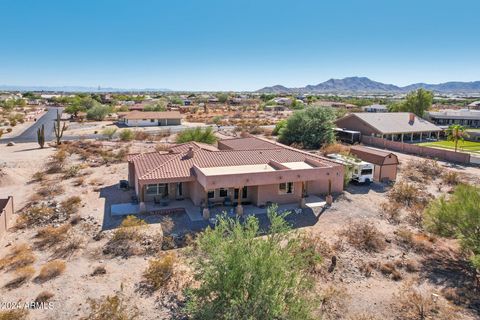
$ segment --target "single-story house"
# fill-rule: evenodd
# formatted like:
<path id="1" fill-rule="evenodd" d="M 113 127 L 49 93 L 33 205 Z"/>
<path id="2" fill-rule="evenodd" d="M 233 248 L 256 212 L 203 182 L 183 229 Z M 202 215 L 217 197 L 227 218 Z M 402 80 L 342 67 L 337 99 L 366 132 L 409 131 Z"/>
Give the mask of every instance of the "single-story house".
<path id="1" fill-rule="evenodd" d="M 426 138 L 430 139 L 434 137 L 438 139 L 440 133 L 443 129 L 428 121 L 419 117 L 412 113 L 406 112 L 371 113 L 366 112 L 364 113 L 351 113 L 335 121 L 337 127 L 348 130 L 359 131 L 363 135 L 368 136 L 372 136 L 389 139 L 393 141 L 412 141 L 417 140 L 421 141 Z"/>
<path id="2" fill-rule="evenodd" d="M 469 104 L 468 107 L 469 109 L 480 110 L 480 100 L 476 101 L 475 101 Z"/>
<path id="3" fill-rule="evenodd" d="M 227 140 L 221 140 L 217 147 L 195 142 L 191 142 L 174 146 L 170 150 L 128 155 L 128 167 L 129 183 L 134 189 L 141 203 L 166 199 L 173 200 L 190 199 L 194 205 L 207 208 L 213 203 L 237 203 L 237 213 L 242 214 L 242 204 L 252 204 L 258 206 L 264 206 L 270 203 L 284 204 L 304 201 L 306 195 L 325 195 L 330 191 L 334 193 L 343 191 L 343 166 L 323 157 L 264 139 L 252 137 Z"/>
<path id="4" fill-rule="evenodd" d="M 356 156 L 360 159 L 367 162 L 374 164 L 374 181 L 395 181 L 397 173 L 397 168 L 399 164 L 398 157 L 393 153 L 387 151 L 383 151 L 374 149 L 359 145 L 355 145 L 350 148 L 350 153 Z"/>
<path id="5" fill-rule="evenodd" d="M 458 124 L 470 128 L 480 128 L 480 110 L 472 110 L 463 109 L 459 110 L 452 110 L 432 111 L 428 112 L 428 116 L 431 121 L 437 125 L 447 127 L 454 124 Z"/>
<path id="6" fill-rule="evenodd" d="M 6 232 L 6 231 L 10 226 L 11 221 L 14 211 L 13 197 L 9 196 L 8 198 L 0 199 L 0 239 L 3 237 Z"/>
<path id="7" fill-rule="evenodd" d="M 126 113 L 119 113 L 119 121 L 124 124 L 128 126 L 162 126 L 181 125 L 181 116 L 180 112 L 176 111 L 150 112 L 133 111 Z"/>
<path id="8" fill-rule="evenodd" d="M 365 112 L 388 112 L 388 109 L 386 105 L 374 104 L 372 105 L 362 107 L 362 110 Z"/>

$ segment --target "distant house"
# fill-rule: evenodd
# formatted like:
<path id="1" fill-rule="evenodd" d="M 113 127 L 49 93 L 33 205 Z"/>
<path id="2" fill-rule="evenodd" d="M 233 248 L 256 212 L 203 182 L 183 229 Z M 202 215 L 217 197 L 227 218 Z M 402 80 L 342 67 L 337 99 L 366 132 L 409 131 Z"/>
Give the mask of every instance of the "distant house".
<path id="1" fill-rule="evenodd" d="M 365 112 L 388 112 L 388 109 L 386 105 L 374 104 L 372 105 L 362 107 L 362 110 Z"/>
<path id="2" fill-rule="evenodd" d="M 438 139 L 439 134 L 443 129 L 434 124 L 411 113 L 405 112 L 393 112 L 389 113 L 351 113 L 339 119 L 335 122 L 338 127 L 343 129 L 361 132 L 362 135 L 379 137 L 399 141 L 410 141 L 419 140 L 421 141 L 426 138 L 432 138 L 432 135 Z"/>
<path id="3" fill-rule="evenodd" d="M 428 117 L 431 121 L 437 125 L 447 127 L 454 124 L 458 124 L 470 128 L 480 128 L 480 110 L 471 110 L 464 109 L 460 110 L 452 110 L 432 111 L 428 112 Z"/>
<path id="4" fill-rule="evenodd" d="M 476 101 L 475 101 L 469 104 L 468 107 L 469 109 L 480 110 L 480 100 Z"/>
<path id="5" fill-rule="evenodd" d="M 283 105 L 266 105 L 268 106 L 264 106 L 264 111 L 267 112 L 279 112 L 289 110 L 289 108 L 287 106 Z"/>
<path id="6" fill-rule="evenodd" d="M 119 122 L 123 123 L 128 126 L 162 126 L 181 125 L 181 116 L 180 112 L 176 111 L 154 112 L 149 112 L 134 111 L 126 113 L 118 113 Z"/>
<path id="7" fill-rule="evenodd" d="M 398 157 L 393 153 L 374 149 L 362 146 L 357 145 L 350 147 L 350 153 L 356 156 L 360 159 L 367 162 L 374 164 L 374 181 L 395 181 L 397 173 L 397 167 L 399 164 Z"/>

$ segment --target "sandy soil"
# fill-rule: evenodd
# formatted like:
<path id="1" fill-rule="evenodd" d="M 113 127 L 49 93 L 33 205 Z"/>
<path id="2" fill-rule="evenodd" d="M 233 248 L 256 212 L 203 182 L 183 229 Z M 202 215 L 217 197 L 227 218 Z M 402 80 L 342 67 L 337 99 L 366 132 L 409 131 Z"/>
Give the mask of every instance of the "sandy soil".
<path id="1" fill-rule="evenodd" d="M 390 223 L 381 213 L 380 204 L 386 201 L 388 186 L 374 184 L 370 187 L 362 186 L 351 186 L 335 200 L 333 206 L 325 211 L 314 225 L 301 230 L 320 237 L 334 247 L 339 262 L 334 272 L 318 278 L 318 288 L 330 285 L 346 288 L 348 295 L 345 299 L 347 306 L 346 314 L 371 313 L 383 319 L 393 319 L 390 306 L 396 300 L 395 295 L 406 280 L 419 278 L 425 281 L 434 292 L 441 294 L 443 288 L 462 286 L 460 271 L 451 269 L 443 279 L 445 272 L 438 264 L 436 273 L 431 269 L 434 258 L 433 254 L 424 254 L 406 250 L 396 241 L 396 231 L 402 227 L 417 230 L 404 221 L 397 224 Z M 138 307 L 141 313 L 141 319 L 169 319 L 169 309 L 162 304 L 162 293 L 147 294 L 142 291 L 140 285 L 143 273 L 151 256 L 134 256 L 127 259 L 110 257 L 102 253 L 111 231 L 101 239 L 96 238 L 104 223 L 105 195 L 108 190 L 116 190 L 118 181 L 127 177 L 127 163 L 93 166 L 89 165 L 79 171 L 85 179 L 84 186 L 73 186 L 74 178 L 68 180 L 57 174 L 47 175 L 46 179 L 64 187 L 65 193 L 54 197 L 57 202 L 74 195 L 81 196 L 82 206 L 77 214 L 83 218 L 82 222 L 74 227 L 82 247 L 66 259 L 67 267 L 65 272 L 58 277 L 43 283 L 32 280 L 15 289 L 7 289 L 3 285 L 15 276 L 12 272 L 0 270 L 0 301 L 31 301 L 42 291 L 46 290 L 53 293 L 54 310 L 30 310 L 30 319 L 74 319 L 87 315 L 89 310 L 88 298 L 96 299 L 122 291 L 127 298 L 128 305 Z M 3 174 L 0 186 L 0 197 L 14 195 L 16 209 L 19 210 L 28 203 L 35 191 L 47 182 L 31 182 L 31 176 L 44 167 L 55 148 L 39 149 L 37 143 L 26 143 L 8 147 L 0 145 L 0 164 Z M 341 232 L 357 221 L 366 221 L 377 228 L 386 236 L 387 248 L 379 253 L 366 253 L 347 245 Z M 402 269 L 402 281 L 394 281 L 376 270 L 367 278 L 358 268 L 364 262 L 392 262 L 400 259 L 412 259 L 419 262 L 422 267 L 418 272 L 408 273 Z M 0 259 L 6 255 L 13 244 L 35 242 L 38 228 L 20 230 L 10 229 L 6 236 L 0 240 Z M 480 168 L 452 166 L 441 162 L 446 168 L 460 172 L 477 183 L 480 178 Z M 433 244 L 434 252 L 444 252 L 453 256 L 457 244 L 444 240 L 439 240 Z M 36 260 L 33 265 L 37 273 L 43 264 L 52 258 L 52 251 L 35 249 Z M 478 311 L 461 306 L 457 319 L 479 319 Z M 129 145 L 131 152 L 154 150 L 154 144 L 136 142 Z M 436 187 L 436 181 L 424 185 L 426 190 L 436 196 L 440 194 Z M 106 267 L 107 274 L 98 276 L 91 276 L 94 268 L 101 265 Z M 403 169 L 409 160 L 421 160 L 416 157 L 399 154 Z M 69 159 L 69 164 L 82 164 L 80 160 L 74 156 Z M 106 143 L 119 148 L 127 144 Z M 177 268 L 185 268 L 180 257 Z M 149 228 L 160 228 L 160 224 L 151 224 Z M 181 257 L 181 249 L 173 250 Z M 400 175 L 398 181 L 405 178 Z"/>

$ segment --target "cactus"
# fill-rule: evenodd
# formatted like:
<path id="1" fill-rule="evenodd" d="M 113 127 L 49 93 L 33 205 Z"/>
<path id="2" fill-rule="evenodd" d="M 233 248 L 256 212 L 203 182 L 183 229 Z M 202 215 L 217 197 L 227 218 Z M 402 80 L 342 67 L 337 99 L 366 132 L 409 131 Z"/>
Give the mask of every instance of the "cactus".
<path id="1" fill-rule="evenodd" d="M 43 150 L 45 142 L 45 137 L 44 126 L 43 123 L 40 129 L 39 127 L 37 130 L 37 139 L 38 143 Z"/>
<path id="2" fill-rule="evenodd" d="M 64 122 L 62 127 L 60 126 L 61 122 L 61 117 L 57 109 L 57 117 L 54 124 L 54 132 L 56 137 L 56 141 L 57 145 L 60 145 L 61 143 L 61 139 L 63 136 L 64 131 L 66 128 L 66 123 Z"/>

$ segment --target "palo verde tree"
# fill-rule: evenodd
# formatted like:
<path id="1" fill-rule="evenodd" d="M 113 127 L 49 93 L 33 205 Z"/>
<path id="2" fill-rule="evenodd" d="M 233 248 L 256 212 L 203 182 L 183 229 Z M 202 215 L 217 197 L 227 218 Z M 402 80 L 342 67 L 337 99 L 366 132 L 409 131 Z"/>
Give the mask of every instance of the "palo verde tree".
<path id="1" fill-rule="evenodd" d="M 43 149 L 44 148 L 45 140 L 45 134 L 44 125 L 42 124 L 41 128 L 38 128 L 37 131 L 37 140 L 40 147 L 41 148 Z"/>
<path id="2" fill-rule="evenodd" d="M 302 251 L 302 239 L 296 234 L 292 234 L 283 216 L 279 215 L 276 207 L 269 207 L 270 230 L 262 237 L 257 217 L 249 216 L 243 223 L 236 219 L 222 217 L 214 229 L 209 228 L 197 237 L 194 255 L 195 278 L 200 282 L 199 287 L 190 289 L 188 293 L 187 311 L 193 319 L 311 319 L 314 305 L 311 295 L 313 282 L 307 271 L 310 252 Z"/>
<path id="3" fill-rule="evenodd" d="M 328 107 L 310 107 L 303 110 L 296 111 L 288 118 L 285 126 L 279 131 L 279 141 L 288 144 L 296 143 L 301 144 L 306 148 L 318 148 L 325 144 L 330 144 L 335 141 L 334 128 L 334 121 L 336 117 L 334 110 Z"/>
<path id="4" fill-rule="evenodd" d="M 57 115 L 56 119 L 54 123 L 54 131 L 57 145 L 60 145 L 61 143 L 61 139 L 66 128 L 66 124 L 67 123 L 63 122 L 63 126 L 61 126 L 61 117 L 57 109 Z"/>
<path id="5" fill-rule="evenodd" d="M 448 127 L 446 131 L 448 140 L 454 142 L 455 146 L 455 152 L 457 152 L 458 144 L 459 141 L 464 141 L 464 138 L 468 136 L 465 127 L 464 127 L 460 125 L 456 124 Z"/>
<path id="6" fill-rule="evenodd" d="M 423 117 L 426 111 L 427 111 L 431 108 L 433 100 L 433 93 L 421 88 L 417 90 L 410 92 L 406 97 L 405 101 L 394 103 L 389 106 L 389 111 L 394 112 L 411 112 L 415 114 L 420 117 Z"/>

